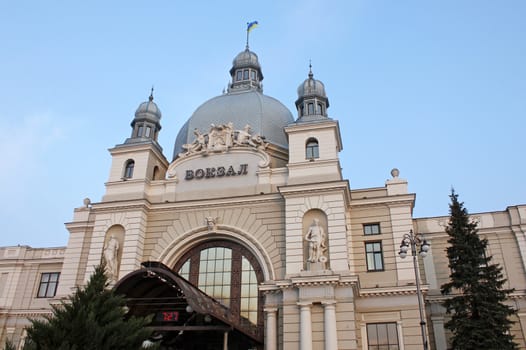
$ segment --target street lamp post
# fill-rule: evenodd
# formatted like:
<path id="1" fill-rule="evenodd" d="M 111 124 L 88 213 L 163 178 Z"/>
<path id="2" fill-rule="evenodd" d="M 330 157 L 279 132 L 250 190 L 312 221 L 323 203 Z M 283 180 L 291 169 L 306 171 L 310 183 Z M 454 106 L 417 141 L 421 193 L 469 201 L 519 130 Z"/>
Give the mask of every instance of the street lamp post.
<path id="1" fill-rule="evenodd" d="M 408 234 L 404 234 L 400 246 L 399 256 L 405 259 L 410 246 L 411 248 L 417 290 L 417 294 L 420 318 L 421 333 L 423 345 L 423 349 L 427 350 L 428 346 L 426 334 L 426 324 L 424 316 L 423 303 L 423 298 L 420 286 L 420 281 L 417 260 L 416 247 L 419 246 L 420 250 L 419 255 L 423 258 L 427 255 L 430 245 L 424 238 L 422 234 L 414 234 L 411 229 Z"/>

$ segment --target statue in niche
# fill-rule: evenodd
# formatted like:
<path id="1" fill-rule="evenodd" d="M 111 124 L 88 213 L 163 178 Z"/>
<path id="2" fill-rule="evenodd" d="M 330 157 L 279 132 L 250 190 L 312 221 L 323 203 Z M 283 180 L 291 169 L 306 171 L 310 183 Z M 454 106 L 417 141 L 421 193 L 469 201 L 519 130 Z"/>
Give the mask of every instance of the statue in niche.
<path id="1" fill-rule="evenodd" d="M 317 263 L 318 262 L 325 262 L 326 258 L 324 254 L 326 250 L 326 244 L 325 242 L 326 236 L 323 228 L 320 226 L 319 219 L 314 219 L 307 232 L 305 236 L 305 240 L 309 242 L 309 256 L 307 260 L 309 262 Z"/>
<path id="2" fill-rule="evenodd" d="M 118 256 L 120 245 L 118 240 L 113 234 L 106 244 L 103 251 L 104 258 L 106 266 L 106 272 L 110 281 L 116 281 L 118 276 Z"/>

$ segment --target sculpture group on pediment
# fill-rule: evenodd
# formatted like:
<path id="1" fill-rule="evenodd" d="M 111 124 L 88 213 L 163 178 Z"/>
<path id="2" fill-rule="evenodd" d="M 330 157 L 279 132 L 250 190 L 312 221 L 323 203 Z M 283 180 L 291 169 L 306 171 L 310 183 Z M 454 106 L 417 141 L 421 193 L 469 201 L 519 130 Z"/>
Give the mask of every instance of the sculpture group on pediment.
<path id="1" fill-rule="evenodd" d="M 195 140 L 191 143 L 182 145 L 185 151 L 178 156 L 186 156 L 197 153 L 220 152 L 225 152 L 234 147 L 250 147 L 258 149 L 265 149 L 269 145 L 265 141 L 265 137 L 258 134 L 252 134 L 251 126 L 247 124 L 242 130 L 235 130 L 232 122 L 216 125 L 212 123 L 208 133 L 202 134 L 198 128 L 194 129 Z"/>

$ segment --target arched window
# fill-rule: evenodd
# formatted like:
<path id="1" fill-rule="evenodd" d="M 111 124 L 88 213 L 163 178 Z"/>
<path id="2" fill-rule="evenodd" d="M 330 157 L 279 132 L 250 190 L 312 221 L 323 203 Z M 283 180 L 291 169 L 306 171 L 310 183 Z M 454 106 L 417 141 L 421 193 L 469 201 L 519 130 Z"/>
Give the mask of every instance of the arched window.
<path id="1" fill-rule="evenodd" d="M 231 309 L 233 313 L 243 317 L 258 326 L 262 326 L 263 322 L 262 311 L 262 296 L 258 289 L 258 284 L 263 283 L 263 274 L 259 265 L 252 253 L 242 246 L 229 241 L 215 240 L 198 245 L 186 253 L 175 266 L 174 270 L 210 296 Z"/>
<path id="2" fill-rule="evenodd" d="M 134 160 L 129 159 L 126 163 L 124 174 L 123 178 L 124 177 L 126 179 L 130 179 L 133 177 L 134 165 Z"/>
<path id="3" fill-rule="evenodd" d="M 323 115 L 323 107 L 321 103 L 318 103 L 317 106 L 317 114 L 319 114 Z"/>
<path id="4" fill-rule="evenodd" d="M 308 159 L 312 160 L 316 158 L 319 158 L 319 148 L 318 141 L 314 138 L 310 138 L 307 140 L 306 147 L 306 159 Z"/>
<path id="5" fill-rule="evenodd" d="M 155 180 L 160 180 L 159 167 L 157 166 L 156 165 L 153 169 L 152 179 Z"/>
<path id="6" fill-rule="evenodd" d="M 311 115 L 315 114 L 314 111 L 314 103 L 308 103 L 308 114 Z"/>
<path id="7" fill-rule="evenodd" d="M 139 125 L 137 133 L 137 137 L 142 137 L 143 135 L 144 126 L 142 124 L 140 125 Z"/>

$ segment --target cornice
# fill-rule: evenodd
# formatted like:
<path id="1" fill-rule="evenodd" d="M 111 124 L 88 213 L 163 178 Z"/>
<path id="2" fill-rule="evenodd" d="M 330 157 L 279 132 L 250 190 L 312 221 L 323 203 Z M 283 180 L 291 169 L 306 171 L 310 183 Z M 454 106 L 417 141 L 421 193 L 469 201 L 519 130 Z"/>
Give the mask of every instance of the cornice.
<path id="1" fill-rule="evenodd" d="M 351 286 L 356 287 L 358 284 L 358 276 L 344 276 L 337 274 L 317 275 L 311 274 L 313 275 L 302 275 L 289 278 L 291 279 L 275 281 L 271 283 L 260 286 L 260 290 L 267 292 L 274 292 L 278 290 L 288 289 L 297 287 L 310 286 L 330 285 L 343 286 Z"/>
<path id="2" fill-rule="evenodd" d="M 336 126 L 339 132 L 339 124 L 337 120 L 331 119 L 325 119 L 327 120 L 322 120 L 314 122 L 295 123 L 285 126 L 284 130 L 287 132 L 293 132 L 310 131 L 318 129 L 323 129 L 332 128 Z"/>
<path id="3" fill-rule="evenodd" d="M 17 316 L 28 318 L 41 317 L 47 315 L 51 315 L 53 310 L 49 309 L 41 309 L 37 310 L 33 309 L 2 309 L 4 310 L 0 310 L 0 314 L 4 314 L 10 316 L 10 317 Z"/>
<path id="4" fill-rule="evenodd" d="M 349 191 L 349 185 L 348 180 L 338 180 L 336 181 L 319 182 L 304 184 L 293 184 L 289 185 L 279 186 L 278 189 L 281 194 L 288 195 L 299 195 L 307 191 L 325 191 L 329 189 L 344 189 Z"/>
<path id="5" fill-rule="evenodd" d="M 348 206 L 351 200 L 350 193 L 349 184 L 348 180 L 339 180 L 337 181 L 317 182 L 313 183 L 303 184 L 294 184 L 290 185 L 278 186 L 278 191 L 286 198 L 303 197 L 307 193 L 321 193 L 331 191 L 343 191 L 345 195 L 346 206 Z"/>
<path id="6" fill-rule="evenodd" d="M 152 142 L 148 141 L 148 142 L 133 143 L 117 145 L 115 147 L 108 149 L 108 150 L 112 156 L 115 155 L 120 154 L 133 153 L 139 151 L 151 151 L 156 154 L 157 157 L 163 162 L 166 167 L 170 164 L 162 152 L 161 146 L 156 142 Z"/>
<path id="7" fill-rule="evenodd" d="M 324 167 L 327 165 L 337 164 L 338 165 L 340 164 L 339 159 L 316 159 L 312 161 L 308 160 L 295 163 L 290 163 L 285 166 L 290 169 L 299 168 L 307 168 L 305 167 L 311 168 Z"/>
<path id="8" fill-rule="evenodd" d="M 278 193 L 263 194 L 242 196 L 236 196 L 234 202 L 232 197 L 225 197 L 209 199 L 191 200 L 176 202 L 152 203 L 145 199 L 121 201 L 113 201 L 96 203 L 92 205 L 93 212 L 120 211 L 127 211 L 131 209 L 139 209 L 151 212 L 154 211 L 161 211 L 178 209 L 181 210 L 191 210 L 205 206 L 209 208 L 217 207 L 234 206 L 238 207 L 245 205 L 263 205 L 270 202 L 281 202 L 284 198 Z"/>
<path id="9" fill-rule="evenodd" d="M 69 222 L 64 224 L 67 230 L 71 232 L 71 230 L 82 230 L 82 231 L 87 228 L 93 228 L 94 226 L 94 222 L 90 221 L 72 221 L 74 222 Z"/>
<path id="10" fill-rule="evenodd" d="M 445 300 L 462 295 L 461 293 L 456 293 L 452 294 L 444 295 L 439 294 L 429 295 L 425 298 L 426 302 L 433 304 L 440 304 L 444 302 Z M 519 300 L 526 299 L 526 290 L 519 290 L 509 294 L 508 299 L 515 300 Z"/>
<path id="11" fill-rule="evenodd" d="M 376 197 L 356 199 L 352 199 L 350 204 L 351 208 L 367 207 L 374 206 L 393 206 L 400 205 L 405 206 L 414 203 L 416 196 L 414 193 L 409 193 L 411 194 L 396 195 Z"/>
<path id="12" fill-rule="evenodd" d="M 412 285 L 411 286 L 395 287 L 371 288 L 364 288 L 359 290 L 359 296 L 365 298 L 369 297 L 388 296 L 412 295 L 417 293 L 416 286 Z M 423 293 L 428 290 L 428 286 L 424 285 L 421 289 Z"/>
<path id="13" fill-rule="evenodd" d="M 119 210 L 122 211 L 137 210 L 141 210 L 145 212 L 151 209 L 152 205 L 148 200 L 144 199 L 139 199 L 135 200 L 115 201 L 92 203 L 91 214 L 95 213 Z"/>

